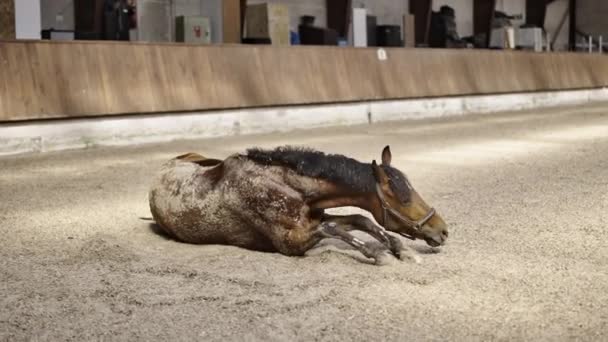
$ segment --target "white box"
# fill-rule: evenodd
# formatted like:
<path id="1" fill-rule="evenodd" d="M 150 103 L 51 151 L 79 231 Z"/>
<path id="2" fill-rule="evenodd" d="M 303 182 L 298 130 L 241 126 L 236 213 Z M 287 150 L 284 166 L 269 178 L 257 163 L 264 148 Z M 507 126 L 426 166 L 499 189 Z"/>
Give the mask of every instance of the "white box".
<path id="1" fill-rule="evenodd" d="M 367 47 L 367 24 L 366 9 L 362 8 L 353 8 L 352 22 L 353 38 L 353 45 L 356 47 Z"/>
<path id="2" fill-rule="evenodd" d="M 515 48 L 516 37 L 516 33 L 513 27 L 501 27 L 503 28 L 493 29 L 491 33 L 490 48 L 511 49 Z"/>
<path id="3" fill-rule="evenodd" d="M 514 29 L 510 27 L 504 27 L 497 29 L 493 29 L 490 44 L 490 48 L 519 48 L 532 50 L 540 53 L 543 49 L 543 38 L 542 29 L 538 28 L 522 28 Z"/>
<path id="4" fill-rule="evenodd" d="M 50 40 L 59 41 L 71 41 L 75 40 L 75 32 L 73 31 L 51 31 L 50 34 Z"/>
<path id="5" fill-rule="evenodd" d="M 209 18 L 200 16 L 180 16 L 176 18 L 176 42 L 183 42 L 193 44 L 211 44 L 211 24 Z"/>
<path id="6" fill-rule="evenodd" d="M 531 49 L 540 53 L 543 49 L 543 36 L 541 28 L 521 28 L 517 30 L 517 39 L 516 46 L 527 49 Z"/>

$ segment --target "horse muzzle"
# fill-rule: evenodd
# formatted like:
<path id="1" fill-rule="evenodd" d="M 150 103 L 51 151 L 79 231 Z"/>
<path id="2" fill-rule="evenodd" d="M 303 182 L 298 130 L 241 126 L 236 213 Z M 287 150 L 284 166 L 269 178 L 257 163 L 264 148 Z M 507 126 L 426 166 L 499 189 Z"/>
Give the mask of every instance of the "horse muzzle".
<path id="1" fill-rule="evenodd" d="M 428 245 L 432 247 L 436 247 L 441 246 L 445 244 L 448 237 L 448 232 L 447 228 L 443 228 L 438 231 L 436 228 L 425 225 L 421 230 L 418 238 L 423 239 Z"/>

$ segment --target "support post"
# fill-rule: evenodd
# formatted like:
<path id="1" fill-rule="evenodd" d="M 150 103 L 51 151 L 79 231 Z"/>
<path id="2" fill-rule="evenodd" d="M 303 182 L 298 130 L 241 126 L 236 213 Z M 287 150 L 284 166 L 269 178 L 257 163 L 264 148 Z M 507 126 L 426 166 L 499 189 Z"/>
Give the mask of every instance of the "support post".
<path id="1" fill-rule="evenodd" d="M 351 0 L 326 0 L 327 20 L 327 27 L 333 29 L 338 32 L 339 37 L 345 38 L 348 36 L 350 17 L 352 10 L 352 5 Z"/>
<path id="2" fill-rule="evenodd" d="M 526 0 L 526 24 L 536 26 L 534 27 L 544 28 L 544 21 L 545 23 L 547 5 L 549 1 L 545 0 Z"/>
<path id="3" fill-rule="evenodd" d="M 486 34 L 485 47 L 489 47 L 490 43 L 492 28 L 492 24 L 494 16 L 496 4 L 496 0 L 474 0 L 473 16 L 474 34 Z"/>
<path id="4" fill-rule="evenodd" d="M 576 43 L 577 17 L 577 0 L 569 0 L 569 45 L 570 51 L 576 51 Z"/>
<path id="5" fill-rule="evenodd" d="M 16 38 L 15 31 L 15 5 L 14 0 L 4 0 L 0 2 L 0 40 L 13 40 Z"/>
<path id="6" fill-rule="evenodd" d="M 427 45 L 429 41 L 430 21 L 431 23 L 432 5 L 433 5 L 432 0 L 410 0 L 409 4 L 409 8 L 410 14 L 414 14 L 415 28 L 415 41 L 416 45 Z"/>

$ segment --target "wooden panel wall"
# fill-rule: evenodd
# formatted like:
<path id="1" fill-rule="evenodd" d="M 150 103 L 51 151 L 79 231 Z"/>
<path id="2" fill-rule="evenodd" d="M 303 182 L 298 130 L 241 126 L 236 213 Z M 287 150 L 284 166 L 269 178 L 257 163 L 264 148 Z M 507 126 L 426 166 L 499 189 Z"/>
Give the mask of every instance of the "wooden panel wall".
<path id="1" fill-rule="evenodd" d="M 386 49 L 388 58 L 383 61 L 378 60 L 376 49 L 362 49 L 331 47 L 211 46 L 192 46 L 172 44 L 138 44 L 99 42 L 18 42 L 0 42 L 0 121 L 142 113 L 189 111 L 232 108 L 370 100 L 501 93 L 603 87 L 608 85 L 608 58 L 598 55 L 562 53 L 541 54 L 524 52 L 504 52 L 485 50 L 408 49 L 401 48 Z"/>
<path id="2" fill-rule="evenodd" d="M 15 39 L 15 11 L 14 0 L 0 0 L 0 40 L 4 40 Z"/>

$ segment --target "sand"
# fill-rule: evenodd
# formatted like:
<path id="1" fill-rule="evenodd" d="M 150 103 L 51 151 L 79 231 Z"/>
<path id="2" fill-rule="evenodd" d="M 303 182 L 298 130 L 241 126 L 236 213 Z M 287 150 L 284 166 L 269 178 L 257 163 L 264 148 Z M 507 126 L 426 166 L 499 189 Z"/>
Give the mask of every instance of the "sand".
<path id="1" fill-rule="evenodd" d="M 276 341 L 347 340 L 362 341 L 447 340 L 451 341 L 498 340 L 602 340 L 608 333 L 608 248 L 605 240 L 608 212 L 608 106 L 595 106 L 530 112 L 384 124 L 267 135 L 226 138 L 0 158 L 0 340 L 115 340 Z M 450 225 L 450 238 L 446 246 L 434 250 L 421 242 L 406 242 L 421 255 L 422 264 L 398 261 L 379 268 L 342 243 L 327 240 L 304 257 L 289 257 L 278 254 L 254 252 L 228 246 L 196 246 L 175 242 L 158 233 L 142 217 L 149 217 L 147 194 L 149 183 L 163 161 L 181 153 L 191 151 L 219 158 L 252 146 L 270 147 L 284 144 L 305 145 L 370 161 L 379 158 L 382 147 L 391 144 L 394 165 L 404 170 L 419 193 L 441 213 Z M 356 211 L 347 207 L 342 213 Z"/>

